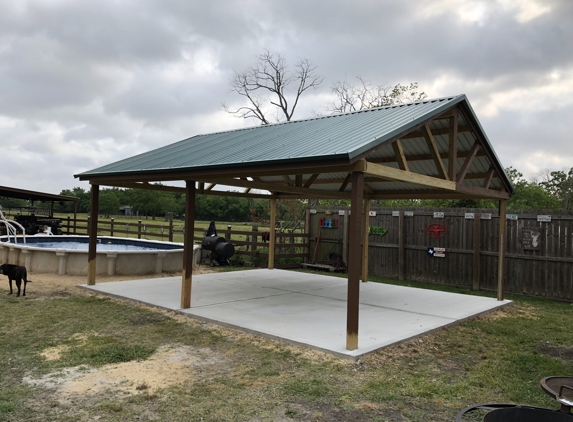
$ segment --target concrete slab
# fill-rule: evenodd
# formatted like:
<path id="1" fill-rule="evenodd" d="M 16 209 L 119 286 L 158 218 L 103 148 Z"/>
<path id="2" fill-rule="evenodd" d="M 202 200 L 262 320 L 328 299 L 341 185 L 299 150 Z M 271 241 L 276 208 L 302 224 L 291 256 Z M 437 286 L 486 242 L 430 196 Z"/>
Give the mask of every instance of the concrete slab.
<path id="1" fill-rule="evenodd" d="M 347 280 L 339 277 L 282 270 L 253 269 L 249 270 L 197 275 L 193 276 L 191 309 L 180 309 L 181 277 L 111 282 L 82 287 L 103 293 L 114 295 L 181 312 L 187 315 L 275 338 L 292 343 L 309 346 L 346 357 L 355 357 L 501 307 L 511 302 L 487 298 L 376 283 L 360 283 L 359 349 L 352 351 L 345 350 L 346 336 L 346 298 Z"/>

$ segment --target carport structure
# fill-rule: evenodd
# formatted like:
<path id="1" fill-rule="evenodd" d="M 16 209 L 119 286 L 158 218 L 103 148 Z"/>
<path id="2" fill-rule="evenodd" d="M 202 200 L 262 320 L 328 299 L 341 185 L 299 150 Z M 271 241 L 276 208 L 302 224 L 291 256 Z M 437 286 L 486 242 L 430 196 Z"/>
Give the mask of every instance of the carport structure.
<path id="1" fill-rule="evenodd" d="M 97 215 L 99 186 L 151 189 L 186 193 L 186 200 L 183 271 L 181 289 L 181 308 L 189 308 L 191 303 L 192 259 L 195 195 L 199 194 L 265 198 L 270 200 L 270 227 L 276 227 L 276 200 L 281 199 L 350 199 L 351 207 L 348 265 L 346 349 L 358 349 L 358 331 L 360 280 L 367 281 L 367 260 L 368 240 L 367 220 L 370 199 L 499 199 L 500 209 L 498 278 L 498 300 L 503 300 L 504 241 L 507 200 L 513 192 L 513 188 L 465 95 L 449 97 L 359 111 L 351 113 L 195 136 L 167 146 L 76 175 L 81 180 L 88 180 L 91 185 L 91 215 Z M 90 225 L 88 284 L 95 285 L 97 218 L 91 218 Z M 269 270 L 274 266 L 275 232 L 271 229 L 268 262 Z M 234 186 L 244 190 L 236 192 L 227 192 L 212 190 L 217 185 Z M 170 181 L 185 181 L 186 188 L 164 185 Z M 271 194 L 252 193 L 263 190 Z"/>

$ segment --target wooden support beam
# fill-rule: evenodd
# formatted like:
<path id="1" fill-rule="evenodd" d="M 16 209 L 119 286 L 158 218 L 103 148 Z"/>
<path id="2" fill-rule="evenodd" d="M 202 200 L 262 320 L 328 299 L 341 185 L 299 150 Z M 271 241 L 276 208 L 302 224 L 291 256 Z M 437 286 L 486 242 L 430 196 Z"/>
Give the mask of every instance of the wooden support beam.
<path id="1" fill-rule="evenodd" d="M 277 203 L 276 199 L 270 199 L 270 219 L 269 238 L 268 261 L 268 269 L 273 269 L 274 267 L 275 250 L 276 228 L 276 213 Z"/>
<path id="2" fill-rule="evenodd" d="M 314 173 L 316 174 L 312 174 L 306 181 L 303 186 L 305 188 L 309 188 L 316 180 L 319 176 L 320 174 L 318 173 Z"/>
<path id="3" fill-rule="evenodd" d="M 402 136 L 399 138 L 403 140 L 408 139 L 413 139 L 424 138 L 423 132 L 422 130 L 418 130 Z M 445 128 L 443 129 L 436 129 L 432 131 L 434 136 L 441 136 L 449 134 L 449 128 Z M 458 128 L 458 133 L 464 133 L 471 132 L 471 128 L 468 126 L 462 126 Z"/>
<path id="4" fill-rule="evenodd" d="M 399 280 L 405 280 L 405 230 L 404 211 L 399 211 L 398 234 L 398 247 L 399 251 L 398 264 L 398 272 Z"/>
<path id="5" fill-rule="evenodd" d="M 436 166 L 439 175 L 441 179 L 449 180 L 448 176 L 447 174 L 439 152 L 437 144 L 434 137 L 428 124 L 426 124 L 422 129 L 430 154 Z"/>
<path id="6" fill-rule="evenodd" d="M 200 182 L 199 184 L 198 182 L 198 189 L 199 193 L 203 193 L 203 192 L 205 189 L 205 184 L 204 182 Z"/>
<path id="7" fill-rule="evenodd" d="M 302 184 L 303 180 L 302 174 L 299 174 L 295 175 L 295 186 L 300 187 L 302 187 L 303 183 Z"/>
<path id="8" fill-rule="evenodd" d="M 396 159 L 397 162 L 400 169 L 405 171 L 409 171 L 409 169 L 406 157 L 400 140 L 399 139 L 393 142 L 392 143 L 392 148 L 393 148 Z"/>
<path id="9" fill-rule="evenodd" d="M 98 216 L 99 192 L 99 185 L 91 184 L 90 216 L 89 223 L 89 233 L 88 256 L 88 264 L 87 285 L 96 285 L 96 258 L 97 238 Z"/>
<path id="10" fill-rule="evenodd" d="M 492 166 L 488 171 L 484 179 L 484 182 L 482 187 L 485 189 L 489 189 L 489 187 L 494 176 L 494 174 L 496 174 L 495 170 Z M 465 177 L 468 178 L 468 176 Z"/>
<path id="11" fill-rule="evenodd" d="M 282 176 L 285 181 L 286 182 L 288 186 L 293 186 L 293 183 L 290 177 L 291 176 L 286 175 L 284 175 Z"/>
<path id="12" fill-rule="evenodd" d="M 476 156 L 477 152 L 480 147 L 479 142 L 476 141 L 470 150 L 469 153 L 464 162 L 457 177 L 457 182 L 459 183 L 463 182 L 463 181 L 468 170 Z"/>
<path id="13" fill-rule="evenodd" d="M 218 184 L 216 183 L 210 183 L 208 187 L 204 190 L 206 191 L 210 191 Z"/>
<path id="14" fill-rule="evenodd" d="M 480 290 L 480 238 L 480 232 L 481 218 L 480 213 L 474 213 L 473 230 L 473 251 L 472 288 L 475 292 Z"/>
<path id="15" fill-rule="evenodd" d="M 196 182 L 187 180 L 186 183 L 186 194 L 185 217 L 184 250 L 182 275 L 181 296 L 181 308 L 184 309 L 190 308 L 191 304 L 192 274 L 193 258 L 195 211 L 196 194 L 195 183 Z"/>
<path id="16" fill-rule="evenodd" d="M 355 350 L 358 348 L 359 314 L 360 271 L 361 259 L 361 240 L 362 218 L 363 194 L 363 185 L 364 173 L 354 172 L 352 175 L 352 186 L 351 211 L 349 233 L 348 283 L 347 304 L 347 325 L 346 350 Z"/>
<path id="17" fill-rule="evenodd" d="M 278 193 L 289 193 L 307 195 L 315 195 L 315 197 L 324 197 L 350 199 L 350 192 L 340 192 L 292 186 L 287 186 L 284 184 L 278 184 L 275 182 L 253 182 L 236 179 L 217 179 L 216 183 L 222 185 L 234 186 L 239 187 L 257 189 L 277 192 Z"/>
<path id="18" fill-rule="evenodd" d="M 497 190 L 489 189 L 485 189 L 481 187 L 476 187 L 464 185 L 464 184 L 458 181 L 457 187 L 457 191 L 460 193 L 471 195 L 478 197 L 496 199 L 508 199 L 510 195 L 506 192 Z"/>
<path id="19" fill-rule="evenodd" d="M 363 283 L 368 281 L 368 270 L 369 260 L 368 262 L 369 254 L 369 227 L 370 219 L 369 215 L 370 207 L 370 199 L 364 199 L 363 212 L 363 228 L 362 235 L 363 233 L 362 248 L 362 275 L 361 279 Z"/>
<path id="20" fill-rule="evenodd" d="M 456 181 L 457 163 L 458 154 L 457 149 L 458 142 L 457 138 L 458 130 L 458 114 L 457 109 L 452 109 L 452 116 L 450 117 L 449 138 L 448 168 L 448 175 L 450 180 Z"/>
<path id="21" fill-rule="evenodd" d="M 365 173 L 370 175 L 418 185 L 436 188 L 437 189 L 452 190 L 456 190 L 456 183 L 451 181 L 436 178 L 402 170 L 369 162 L 367 162 Z"/>
<path id="22" fill-rule="evenodd" d="M 338 190 L 340 192 L 344 192 L 346 189 L 351 180 L 352 176 L 352 175 L 350 172 L 346 177 Z"/>
<path id="23" fill-rule="evenodd" d="M 408 163 L 422 161 L 432 161 L 433 159 L 431 154 L 414 154 L 410 155 L 406 155 L 405 157 Z M 368 159 L 369 162 L 378 163 L 397 163 L 397 158 L 393 155 L 388 157 L 372 158 Z M 470 151 L 459 151 L 456 158 L 466 158 Z M 440 159 L 449 159 L 449 152 L 445 152 L 440 154 Z M 481 157 L 486 156 L 485 151 L 479 151 L 476 156 Z"/>
<path id="24" fill-rule="evenodd" d="M 366 183 L 364 183 L 364 189 L 365 193 L 370 195 L 375 193 L 374 189 L 373 189 Z"/>
<path id="25" fill-rule="evenodd" d="M 251 190 L 251 188 L 247 188 L 245 189 L 244 189 L 243 193 L 246 194 L 248 194 Z"/>
<path id="26" fill-rule="evenodd" d="M 506 229 L 507 207 L 507 200 L 500 200 L 499 205 L 499 233 L 498 246 L 498 272 L 497 295 L 497 299 L 500 301 L 504 300 L 504 287 L 505 265 L 506 243 Z"/>

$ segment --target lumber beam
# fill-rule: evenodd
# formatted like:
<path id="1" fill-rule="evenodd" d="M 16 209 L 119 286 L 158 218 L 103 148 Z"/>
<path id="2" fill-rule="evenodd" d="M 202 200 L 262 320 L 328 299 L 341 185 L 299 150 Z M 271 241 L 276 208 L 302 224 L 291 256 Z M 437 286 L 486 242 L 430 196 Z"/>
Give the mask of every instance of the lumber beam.
<path id="1" fill-rule="evenodd" d="M 182 275 L 181 296 L 180 304 L 182 309 L 190 308 L 191 304 L 192 273 L 193 259 L 195 215 L 196 194 L 195 181 L 191 181 L 187 180 L 186 185 L 185 225 L 184 242 L 184 250 Z"/>
<path id="2" fill-rule="evenodd" d="M 312 174 L 306 181 L 303 186 L 305 188 L 309 188 L 316 180 L 319 176 L 320 174 L 318 173 L 314 173 L 316 174 Z"/>
<path id="3" fill-rule="evenodd" d="M 87 285 L 95 285 L 96 279 L 96 261 L 97 235 L 98 215 L 99 193 L 99 185 L 93 184 L 91 186 L 90 217 L 89 222 L 89 233 L 88 256 L 88 266 Z"/>
<path id="4" fill-rule="evenodd" d="M 478 141 L 476 141 L 470 150 L 462 166 L 458 175 L 457 176 L 457 182 L 459 183 L 463 182 L 467 172 L 468 172 L 469 168 L 471 165 L 476 156 L 477 151 L 480 147 L 480 145 Z"/>
<path id="5" fill-rule="evenodd" d="M 422 129 L 430 154 L 436 166 L 439 175 L 442 179 L 449 180 L 449 178 L 447 174 L 443 163 L 441 157 L 437 144 L 434 137 L 428 124 L 426 124 Z"/>
<path id="6" fill-rule="evenodd" d="M 409 171 L 409 169 L 406 157 L 403 150 L 402 144 L 399 138 L 396 141 L 392 142 L 392 148 L 393 148 L 396 159 L 397 162 L 400 169 L 405 171 Z"/>
<path id="7" fill-rule="evenodd" d="M 488 189 L 490 185 L 495 173 L 496 173 L 494 168 L 492 167 L 491 167 L 486 174 L 484 178 L 484 182 L 482 187 L 485 189 Z M 468 178 L 468 176 L 465 177 Z"/>
<path id="8" fill-rule="evenodd" d="M 456 190 L 456 183 L 451 181 L 436 178 L 402 170 L 374 163 L 368 162 L 364 172 L 370 175 L 394 180 L 438 189 L 451 190 Z"/>
<path id="9" fill-rule="evenodd" d="M 275 191 L 279 193 L 308 194 L 318 197 L 344 198 L 345 199 L 349 198 L 349 192 L 339 192 L 326 190 L 303 188 L 305 187 L 288 186 L 274 182 L 261 182 L 263 183 L 247 181 L 236 179 L 217 179 L 217 184 L 247 188 L 257 189 L 271 191 Z"/>
<path id="10" fill-rule="evenodd" d="M 457 109 L 452 109 L 452 115 L 449 119 L 450 126 L 449 129 L 449 141 L 448 164 L 448 175 L 450 180 L 456 181 L 457 163 L 458 153 L 457 149 L 458 143 L 457 137 L 458 131 L 458 114 Z"/>
<path id="11" fill-rule="evenodd" d="M 346 189 L 351 180 L 353 174 L 349 173 L 344 180 L 338 190 L 340 192 L 344 192 Z"/>
<path id="12" fill-rule="evenodd" d="M 416 154 L 414 155 L 406 155 L 405 157 L 408 163 L 414 162 L 421 161 L 432 161 L 433 159 L 432 154 Z M 388 157 L 374 158 L 369 158 L 367 161 L 377 163 L 397 163 L 397 158 L 393 155 Z M 470 151 L 461 151 L 457 153 L 457 158 L 466 158 Z M 449 159 L 449 153 L 447 152 L 445 153 L 440 153 L 440 159 Z M 478 157 L 486 156 L 485 151 L 480 151 L 475 155 Z"/>

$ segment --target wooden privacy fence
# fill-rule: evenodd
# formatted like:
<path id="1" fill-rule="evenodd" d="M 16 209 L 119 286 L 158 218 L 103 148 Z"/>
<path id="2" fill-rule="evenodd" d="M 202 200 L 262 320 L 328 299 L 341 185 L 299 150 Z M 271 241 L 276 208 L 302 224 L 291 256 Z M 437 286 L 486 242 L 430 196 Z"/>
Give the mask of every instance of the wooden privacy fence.
<path id="1" fill-rule="evenodd" d="M 430 282 L 493 291 L 497 288 L 499 230 L 499 214 L 497 209 L 465 209 L 396 208 L 392 209 L 372 209 L 368 218 L 370 228 L 368 258 L 368 272 L 372 275 Z M 552 211 L 508 211 L 506 242 L 505 291 L 509 292 L 556 299 L 573 300 L 573 215 L 550 215 Z M 325 209 L 308 214 L 309 249 L 316 252 L 316 260 L 325 260 L 330 252 L 339 253 L 347 263 L 348 253 L 348 229 L 350 216 L 347 208 Z"/>

